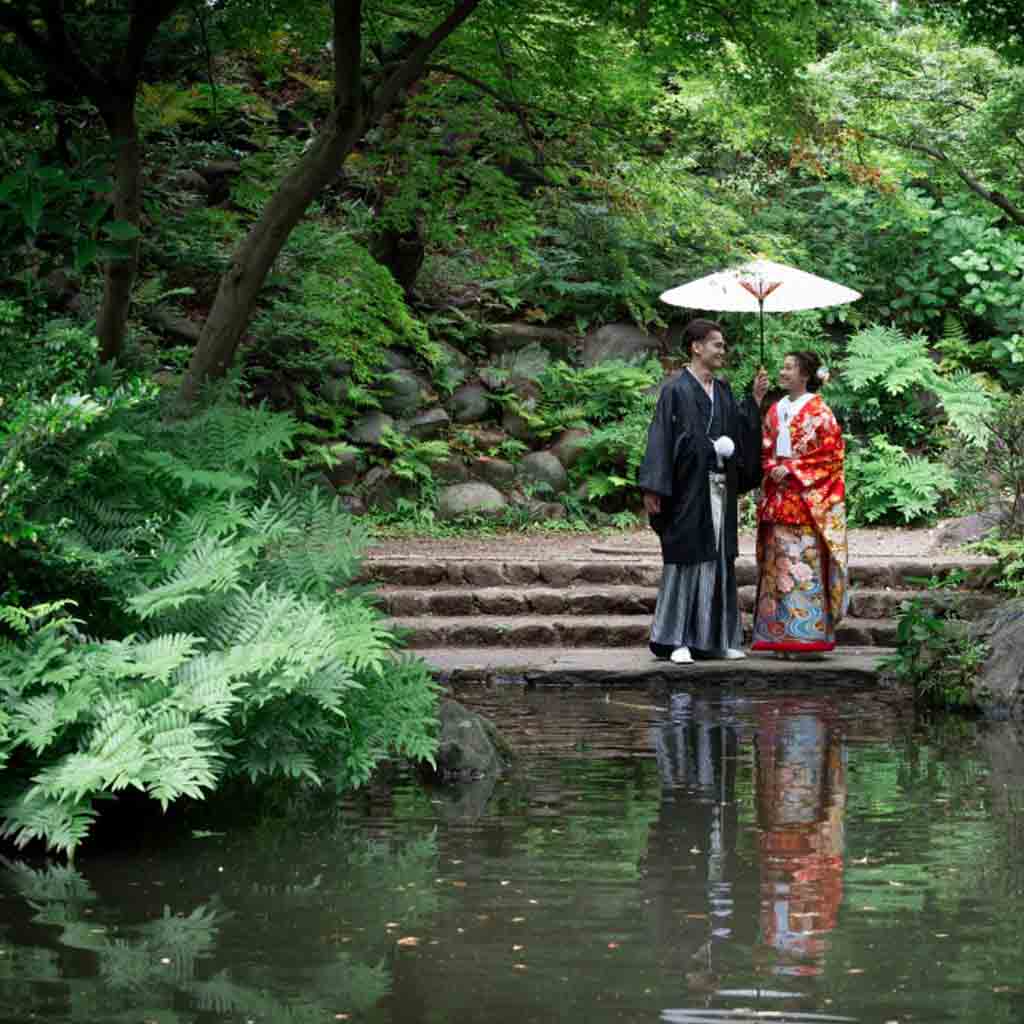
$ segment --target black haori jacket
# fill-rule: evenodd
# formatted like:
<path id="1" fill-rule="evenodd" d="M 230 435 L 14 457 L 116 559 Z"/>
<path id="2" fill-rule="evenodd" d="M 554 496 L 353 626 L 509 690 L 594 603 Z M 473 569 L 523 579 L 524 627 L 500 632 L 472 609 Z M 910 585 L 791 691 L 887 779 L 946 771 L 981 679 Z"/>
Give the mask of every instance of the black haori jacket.
<path id="1" fill-rule="evenodd" d="M 702 385 L 690 371 L 686 370 L 663 386 L 649 431 L 646 451 L 638 473 L 639 487 L 662 496 L 661 513 L 650 518 L 651 526 L 659 534 L 664 563 L 688 565 L 717 559 L 710 500 L 709 471 L 718 467 L 712 441 L 725 434 L 735 442 L 735 454 L 725 462 L 726 491 L 723 530 L 724 556 L 734 558 L 738 552 L 737 521 L 737 496 L 760 485 L 761 424 L 759 410 L 751 397 L 739 404 L 727 383 L 716 378 L 714 410 Z"/>

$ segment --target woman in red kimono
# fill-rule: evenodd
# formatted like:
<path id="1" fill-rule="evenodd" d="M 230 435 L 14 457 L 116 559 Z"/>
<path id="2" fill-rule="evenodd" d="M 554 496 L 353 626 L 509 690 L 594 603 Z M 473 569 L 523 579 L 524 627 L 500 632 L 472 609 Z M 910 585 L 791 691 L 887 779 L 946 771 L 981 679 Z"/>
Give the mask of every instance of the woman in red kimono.
<path id="1" fill-rule="evenodd" d="M 779 381 L 787 394 L 769 410 L 765 423 L 762 446 L 763 486 L 758 511 L 757 557 L 759 573 L 752 646 L 753 651 L 773 651 L 783 655 L 820 654 L 835 649 L 836 627 L 848 608 L 847 547 L 843 468 L 844 444 L 839 424 L 817 391 L 828 375 L 813 352 L 802 351 L 786 354 Z"/>

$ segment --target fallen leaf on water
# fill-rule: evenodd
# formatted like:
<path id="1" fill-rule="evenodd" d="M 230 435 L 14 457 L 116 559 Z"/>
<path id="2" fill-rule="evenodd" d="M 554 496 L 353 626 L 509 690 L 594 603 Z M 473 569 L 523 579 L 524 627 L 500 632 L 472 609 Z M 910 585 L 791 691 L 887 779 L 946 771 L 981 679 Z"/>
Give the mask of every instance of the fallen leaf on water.
<path id="1" fill-rule="evenodd" d="M 420 941 L 418 937 L 412 936 L 405 936 L 397 940 L 397 945 L 402 946 L 414 946 L 418 945 Z"/>

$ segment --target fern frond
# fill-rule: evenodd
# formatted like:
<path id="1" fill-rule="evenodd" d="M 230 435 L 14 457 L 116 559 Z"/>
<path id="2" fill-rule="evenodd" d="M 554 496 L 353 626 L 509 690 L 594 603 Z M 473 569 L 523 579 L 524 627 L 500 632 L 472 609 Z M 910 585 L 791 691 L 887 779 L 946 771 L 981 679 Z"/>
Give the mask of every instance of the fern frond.
<path id="1" fill-rule="evenodd" d="M 209 592 L 220 593 L 229 591 L 239 586 L 242 572 L 251 559 L 248 552 L 236 545 L 229 544 L 224 538 L 199 537 L 182 557 L 167 582 L 129 598 L 129 606 L 145 620 L 165 610 L 177 608 L 187 603 L 201 600 Z"/>
<path id="2" fill-rule="evenodd" d="M 969 443 L 978 447 L 986 445 L 991 435 L 988 422 L 994 411 L 993 399 L 977 375 L 964 370 L 947 376 L 938 376 L 933 386 L 951 426 Z"/>
<path id="3" fill-rule="evenodd" d="M 49 848 L 71 855 L 86 836 L 91 825 L 95 819 L 96 813 L 90 801 L 62 801 L 45 796 L 33 790 L 20 800 L 7 804 L 0 816 L 0 836 L 12 839 L 18 848 L 23 848 L 34 840 L 43 840 Z"/>
<path id="4" fill-rule="evenodd" d="M 888 394 L 899 395 L 913 386 L 929 383 L 934 375 L 934 367 L 928 355 L 926 338 L 920 333 L 908 338 L 899 330 L 881 325 L 876 325 L 856 333 L 850 340 L 847 354 L 842 363 L 843 377 L 854 391 L 860 391 L 877 382 Z"/>

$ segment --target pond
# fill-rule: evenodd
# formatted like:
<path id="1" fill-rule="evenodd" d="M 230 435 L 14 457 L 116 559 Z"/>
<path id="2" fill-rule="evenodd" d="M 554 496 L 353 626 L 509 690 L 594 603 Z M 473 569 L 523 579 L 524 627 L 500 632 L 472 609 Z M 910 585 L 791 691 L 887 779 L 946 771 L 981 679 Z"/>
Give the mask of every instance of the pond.
<path id="1" fill-rule="evenodd" d="M 465 702 L 493 716 L 522 754 L 512 774 L 453 794 L 425 789 L 401 772 L 334 807 L 307 805 L 241 825 L 207 820 L 137 837 L 129 847 L 86 850 L 75 867 L 8 861 L 0 868 L 0 1021 L 159 1024 L 366 1021 L 387 1022 L 714 1022 L 724 1020 L 1017 1023 L 1024 1018 L 1024 744 L 1014 727 L 943 718 L 920 724 L 903 704 L 868 695 L 525 692 L 464 693 Z"/>

